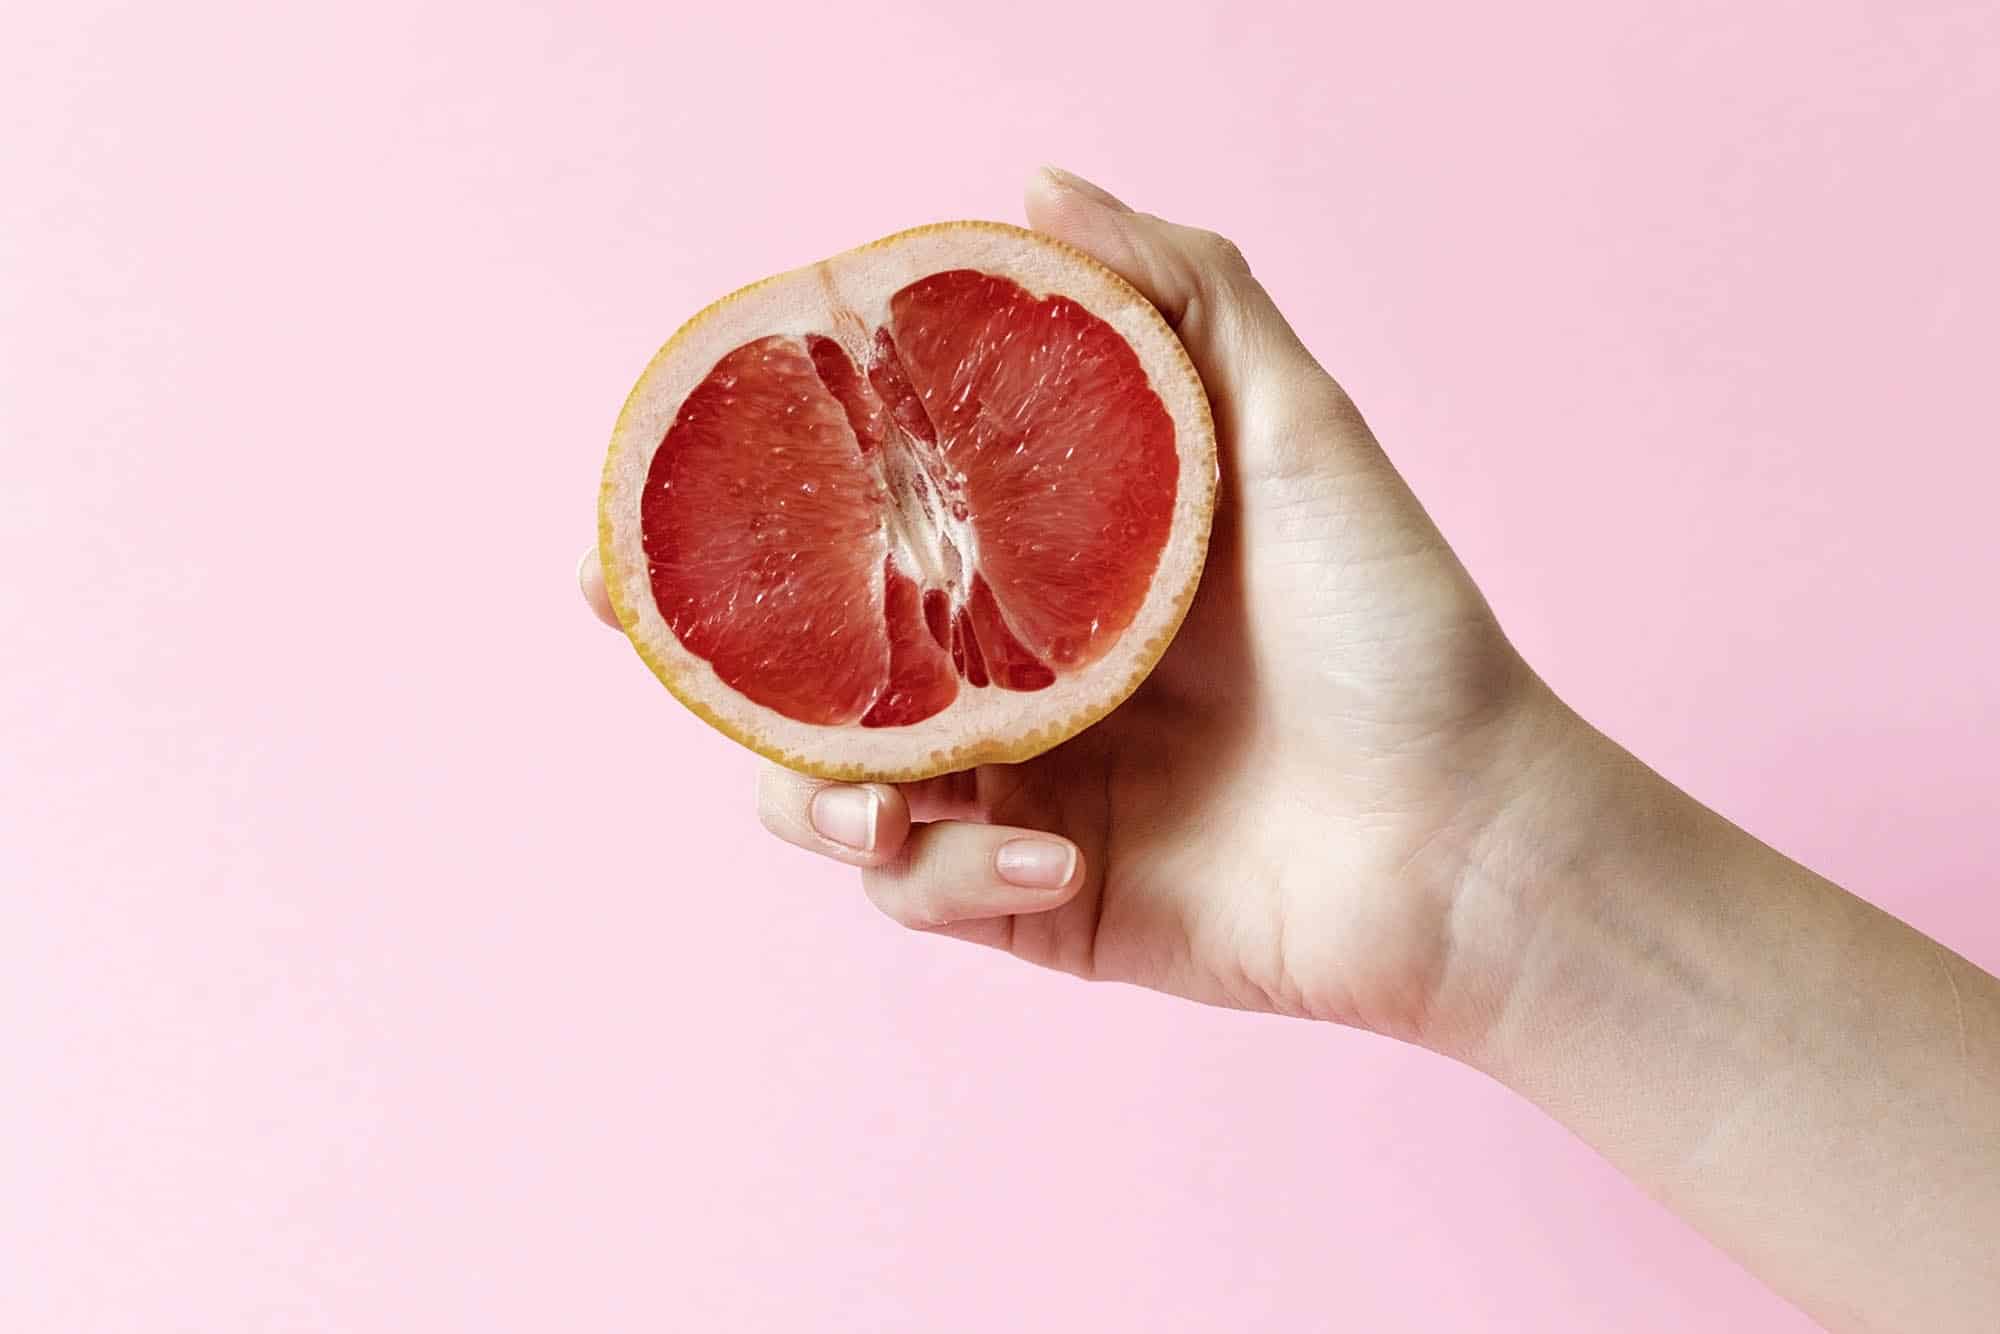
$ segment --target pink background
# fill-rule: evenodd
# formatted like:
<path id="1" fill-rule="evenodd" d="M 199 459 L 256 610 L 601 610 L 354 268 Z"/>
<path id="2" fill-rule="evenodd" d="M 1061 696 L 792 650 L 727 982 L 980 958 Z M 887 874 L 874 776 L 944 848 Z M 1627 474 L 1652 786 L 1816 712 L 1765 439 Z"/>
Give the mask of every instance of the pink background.
<path id="1" fill-rule="evenodd" d="M 1143 6 L 1012 0 L 996 6 L 477 4 L 12 6 L 0 42 L 0 1327 L 9 1331 L 1798 1330 L 1807 1324 L 1510 1094 L 1442 1061 L 1365 1036 L 1088 987 L 877 919 L 842 872 L 775 844 L 753 822 L 748 759 L 675 707 L 623 645 L 590 623 L 571 585 L 611 417 L 650 351 L 696 306 L 742 282 L 924 219 L 1018 215 L 1017 182 L 1044 157 L 1097 177 L 1146 207 L 1231 232 L 1362 404 L 1535 661 L 1584 711 L 1725 812 L 1992 968 L 2000 965 L 1995 491 L 2000 11 L 1977 2 Z"/>

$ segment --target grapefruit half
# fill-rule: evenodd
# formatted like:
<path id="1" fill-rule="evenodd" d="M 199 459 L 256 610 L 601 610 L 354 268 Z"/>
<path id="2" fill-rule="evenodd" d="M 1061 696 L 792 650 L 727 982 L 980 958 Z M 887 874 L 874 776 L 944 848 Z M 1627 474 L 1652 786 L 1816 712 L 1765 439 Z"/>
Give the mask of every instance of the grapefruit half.
<path id="1" fill-rule="evenodd" d="M 730 737 L 789 767 L 833 779 L 900 781 L 1036 755 L 1088 726 L 1128 696 L 1150 671 L 1185 616 L 1204 561 L 1218 480 L 1213 420 L 1200 380 L 1170 325 L 1138 291 L 1098 261 L 1040 234 L 998 223 L 958 222 L 916 228 L 740 290 L 693 316 L 650 362 L 614 427 L 600 494 L 599 546 L 611 603 L 642 658 L 680 701 Z"/>

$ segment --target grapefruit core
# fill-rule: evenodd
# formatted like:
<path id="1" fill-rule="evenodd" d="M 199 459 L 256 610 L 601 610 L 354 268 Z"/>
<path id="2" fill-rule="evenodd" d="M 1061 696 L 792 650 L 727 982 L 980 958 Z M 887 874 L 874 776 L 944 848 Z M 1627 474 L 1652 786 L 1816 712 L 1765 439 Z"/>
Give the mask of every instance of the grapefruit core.
<path id="1" fill-rule="evenodd" d="M 1097 261 L 1040 234 L 996 223 L 960 222 L 917 228 L 741 290 L 694 316 L 658 353 L 633 390 L 615 427 L 599 499 L 599 547 L 611 603 L 642 658 L 687 707 L 741 743 L 796 770 L 830 778 L 899 781 L 1035 755 L 1076 733 L 1126 698 L 1152 668 L 1184 617 L 1204 561 L 1218 480 L 1213 423 L 1200 380 L 1172 329 L 1142 294 Z"/>

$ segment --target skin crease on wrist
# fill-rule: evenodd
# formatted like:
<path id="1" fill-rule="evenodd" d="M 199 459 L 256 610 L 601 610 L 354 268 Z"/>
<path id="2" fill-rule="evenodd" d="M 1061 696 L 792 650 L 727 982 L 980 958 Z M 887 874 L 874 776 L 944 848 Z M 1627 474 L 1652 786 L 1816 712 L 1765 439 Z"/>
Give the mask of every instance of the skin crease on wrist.
<path id="1" fill-rule="evenodd" d="M 758 783 L 759 817 L 778 838 L 859 869 L 864 893 L 903 926 L 1002 948 L 1029 962 L 1221 1004 L 1366 1027 L 1464 1060 L 1533 1099 L 1773 1286 L 1837 1330 L 1989 1328 L 2000 1294 L 2000 983 L 1919 934 L 1796 866 L 1680 793 L 1566 709 L 1514 652 L 1477 589 L 1342 391 L 1299 342 L 1234 245 L 1132 210 L 1094 185 L 1046 168 L 1026 192 L 1029 223 L 1104 260 L 1160 307 L 1189 349 L 1215 407 L 1225 472 L 1209 563 L 1183 630 L 1134 698 L 1091 729 L 1038 759 L 907 785 L 831 785 L 767 766 Z M 578 570 L 586 599 L 614 625 L 593 552 Z"/>

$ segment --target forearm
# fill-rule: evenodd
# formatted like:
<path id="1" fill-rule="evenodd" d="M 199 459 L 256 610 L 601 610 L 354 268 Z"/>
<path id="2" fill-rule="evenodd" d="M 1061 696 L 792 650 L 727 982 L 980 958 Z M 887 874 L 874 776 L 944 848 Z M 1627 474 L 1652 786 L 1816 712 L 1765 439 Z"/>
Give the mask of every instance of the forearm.
<path id="1" fill-rule="evenodd" d="M 1460 1055 L 1538 1103 L 1766 1281 L 1837 1330 L 1991 1329 L 2000 1309 L 2000 982 L 1920 934 L 1791 862 L 1688 798 L 1587 727 L 1568 721 L 1536 761 L 1536 776 L 1486 839 L 1460 902 L 1463 933 L 1501 944 L 1475 1037 Z"/>

